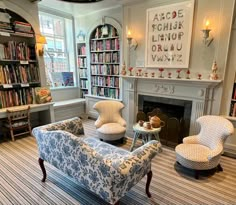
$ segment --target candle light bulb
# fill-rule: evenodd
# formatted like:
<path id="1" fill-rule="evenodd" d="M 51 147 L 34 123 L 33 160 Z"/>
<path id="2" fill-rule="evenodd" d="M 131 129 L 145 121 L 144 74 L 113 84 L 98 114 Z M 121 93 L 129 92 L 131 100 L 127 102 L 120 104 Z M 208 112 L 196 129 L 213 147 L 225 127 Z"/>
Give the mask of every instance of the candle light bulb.
<path id="1" fill-rule="evenodd" d="M 206 20 L 205 24 L 206 30 L 207 30 L 210 23 L 209 20 Z"/>
<path id="2" fill-rule="evenodd" d="M 127 37 L 130 38 L 131 38 L 131 32 L 132 31 L 128 30 Z"/>

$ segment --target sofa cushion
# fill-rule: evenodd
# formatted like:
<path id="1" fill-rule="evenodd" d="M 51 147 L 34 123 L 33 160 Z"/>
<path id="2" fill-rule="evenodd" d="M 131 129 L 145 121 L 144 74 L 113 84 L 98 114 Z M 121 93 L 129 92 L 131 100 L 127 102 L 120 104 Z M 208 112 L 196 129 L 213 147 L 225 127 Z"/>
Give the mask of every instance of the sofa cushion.
<path id="1" fill-rule="evenodd" d="M 104 158 L 112 160 L 118 160 L 120 158 L 124 158 L 122 157 L 127 156 L 131 153 L 130 152 L 126 150 L 121 148 L 117 148 L 117 147 L 107 143 L 105 143 L 96 138 L 91 137 L 88 137 L 83 139 L 83 141 L 86 143 L 98 153 L 104 157 Z"/>

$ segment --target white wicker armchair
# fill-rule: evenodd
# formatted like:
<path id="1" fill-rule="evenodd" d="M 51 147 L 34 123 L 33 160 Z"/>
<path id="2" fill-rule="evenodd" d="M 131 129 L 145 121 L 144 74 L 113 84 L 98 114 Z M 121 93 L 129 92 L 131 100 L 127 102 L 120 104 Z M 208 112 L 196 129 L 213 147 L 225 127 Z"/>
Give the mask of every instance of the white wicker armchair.
<path id="1" fill-rule="evenodd" d="M 199 170 L 209 170 L 217 167 L 219 171 L 224 171 L 220 165 L 220 157 L 223 152 L 224 145 L 225 139 L 229 136 L 234 133 L 234 128 L 231 122 L 223 117 L 211 115 L 207 115 L 198 118 L 197 121 L 200 125 L 201 129 L 199 134 L 192 136 L 187 137 L 183 139 L 183 144 L 177 145 L 175 149 L 176 153 L 176 161 L 185 167 L 195 170 L 195 178 L 198 179 L 199 175 Z"/>

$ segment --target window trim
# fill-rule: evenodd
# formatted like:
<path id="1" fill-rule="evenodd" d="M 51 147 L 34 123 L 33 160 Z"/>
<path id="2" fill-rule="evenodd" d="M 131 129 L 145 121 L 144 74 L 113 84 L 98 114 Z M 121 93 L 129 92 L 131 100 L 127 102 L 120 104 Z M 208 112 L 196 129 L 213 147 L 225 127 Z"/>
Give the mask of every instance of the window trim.
<path id="1" fill-rule="evenodd" d="M 63 12 L 46 7 L 39 4 L 38 7 L 39 9 L 39 13 L 37 14 L 44 13 L 47 15 L 56 16 L 66 19 L 73 21 L 72 22 L 72 35 L 74 44 L 76 44 L 75 31 L 75 23 L 74 16 L 68 13 L 64 12 Z M 77 58 L 76 46 L 74 45 L 73 53 L 74 61 L 74 86 L 72 86 L 66 87 L 68 86 L 62 87 L 50 87 L 51 90 L 70 89 L 73 88 L 77 88 L 79 87 L 79 83 L 77 67 L 77 61 L 76 56 Z M 68 65 L 67 65 L 69 68 L 70 61 L 68 49 L 67 45 L 67 40 L 65 40 L 65 42 L 66 52 L 62 52 L 62 53 L 66 53 L 68 57 Z M 67 39 L 67 35 L 65 31 L 67 29 L 64 29 L 64 39 Z M 46 73 L 46 69 L 44 69 L 45 71 Z M 40 25 L 40 20 L 39 23 Z M 65 26 L 65 21 L 64 24 Z M 54 36 L 53 37 L 54 39 Z"/>

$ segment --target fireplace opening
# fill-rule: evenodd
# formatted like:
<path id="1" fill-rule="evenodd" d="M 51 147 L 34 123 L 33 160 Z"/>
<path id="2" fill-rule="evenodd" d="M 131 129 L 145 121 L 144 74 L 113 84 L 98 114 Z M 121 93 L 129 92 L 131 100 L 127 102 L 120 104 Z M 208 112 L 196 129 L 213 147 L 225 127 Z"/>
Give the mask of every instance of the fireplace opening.
<path id="1" fill-rule="evenodd" d="M 183 100 L 167 98 L 151 96 L 139 95 L 138 98 L 138 110 L 144 113 L 148 116 L 156 115 L 165 122 L 165 126 L 162 129 L 160 133 L 160 139 L 162 144 L 172 147 L 175 147 L 177 144 L 182 143 L 183 138 L 189 135 L 190 124 L 192 105 L 192 101 Z"/>

